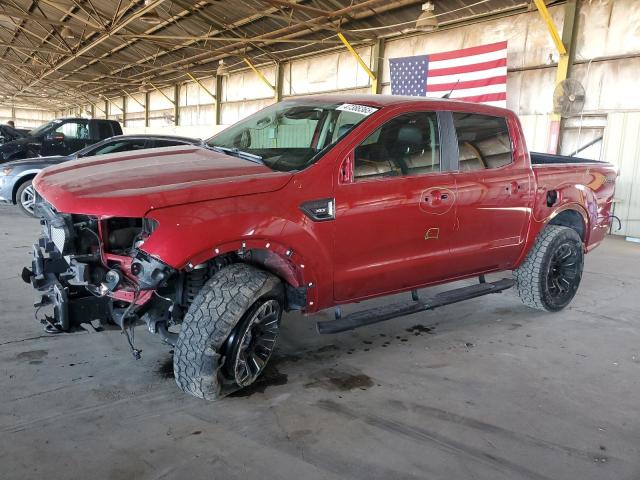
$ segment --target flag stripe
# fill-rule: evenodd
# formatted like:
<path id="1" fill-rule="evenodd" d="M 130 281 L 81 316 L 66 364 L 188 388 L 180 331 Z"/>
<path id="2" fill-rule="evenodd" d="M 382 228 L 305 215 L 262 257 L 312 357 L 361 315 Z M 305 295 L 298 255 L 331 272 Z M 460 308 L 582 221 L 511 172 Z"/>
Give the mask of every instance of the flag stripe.
<path id="1" fill-rule="evenodd" d="M 506 102 L 506 100 L 500 100 L 502 101 L 497 101 L 483 102 L 483 104 L 496 107 L 505 108 L 507 107 Z"/>
<path id="2" fill-rule="evenodd" d="M 459 58 L 437 61 L 435 61 L 430 58 L 429 69 L 438 69 L 477 64 L 506 58 L 507 54 L 506 49 L 493 52 L 484 53 L 482 54 Z"/>
<path id="3" fill-rule="evenodd" d="M 508 109 L 506 100 L 498 102 L 483 102 L 484 106 L 485 105 L 506 109 L 507 107 Z"/>
<path id="4" fill-rule="evenodd" d="M 427 88 L 427 92 L 436 92 L 463 89 L 482 87 L 491 85 L 506 84 L 507 79 L 506 75 L 501 75 L 473 80 L 435 84 L 428 81 Z"/>
<path id="5" fill-rule="evenodd" d="M 493 93 L 482 95 L 477 95 L 473 96 L 456 98 L 456 100 L 479 103 L 506 100 L 506 92 L 499 93 Z"/>
<path id="6" fill-rule="evenodd" d="M 430 61 L 435 61 L 446 60 L 492 52 L 498 50 L 505 50 L 507 47 L 507 41 L 484 45 L 446 52 L 441 53 L 431 54 L 429 56 Z"/>
<path id="7" fill-rule="evenodd" d="M 433 96 L 442 96 L 442 94 L 452 91 L 450 98 L 456 98 L 470 97 L 484 94 L 488 94 L 506 92 L 506 84 L 496 84 L 498 85 L 481 86 L 481 87 L 466 89 L 458 89 L 458 88 L 441 91 Z"/>
<path id="8" fill-rule="evenodd" d="M 501 67 L 506 67 L 507 63 L 507 59 L 505 58 L 471 65 L 466 65 L 455 67 L 436 69 L 429 68 L 428 73 L 428 77 L 441 76 L 468 73 L 491 69 Z"/>
<path id="9" fill-rule="evenodd" d="M 452 83 L 460 80 L 461 82 L 466 81 L 483 79 L 488 77 L 501 76 L 507 76 L 507 67 L 499 67 L 499 68 L 483 71 L 474 72 L 456 75 L 457 74 L 438 77 L 427 77 L 427 85 L 439 85 L 445 83 Z"/>

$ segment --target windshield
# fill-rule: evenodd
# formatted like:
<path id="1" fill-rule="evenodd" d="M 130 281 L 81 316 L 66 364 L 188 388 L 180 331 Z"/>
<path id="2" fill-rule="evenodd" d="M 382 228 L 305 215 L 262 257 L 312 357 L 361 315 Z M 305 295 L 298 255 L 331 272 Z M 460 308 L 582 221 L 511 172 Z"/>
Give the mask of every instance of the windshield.
<path id="1" fill-rule="evenodd" d="M 227 149 L 228 153 L 249 154 L 261 159 L 264 164 L 274 170 L 283 171 L 301 170 L 315 162 L 323 152 L 334 144 L 368 116 L 379 109 L 370 106 L 341 103 L 316 103 L 302 99 L 280 102 L 264 109 L 230 127 L 205 142 L 210 147 L 220 147 Z"/>
<path id="2" fill-rule="evenodd" d="M 40 136 L 48 130 L 53 126 L 58 124 L 62 122 L 59 120 L 54 120 L 52 121 L 47 123 L 30 131 L 28 135 L 34 137 Z"/>

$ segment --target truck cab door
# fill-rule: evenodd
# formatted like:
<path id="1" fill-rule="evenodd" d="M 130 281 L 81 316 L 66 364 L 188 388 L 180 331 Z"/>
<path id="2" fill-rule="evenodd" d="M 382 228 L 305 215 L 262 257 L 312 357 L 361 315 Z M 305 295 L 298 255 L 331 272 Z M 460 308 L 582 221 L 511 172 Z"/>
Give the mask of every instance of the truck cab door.
<path id="1" fill-rule="evenodd" d="M 456 214 L 457 221 L 452 244 L 451 269 L 457 276 L 473 274 L 485 271 L 511 268 L 521 254 L 531 216 L 532 171 L 524 155 L 519 154 L 520 148 L 514 148 L 514 138 L 519 132 L 510 126 L 506 118 L 470 113 L 452 112 L 452 121 L 457 140 L 458 152 L 454 175 L 457 193 Z"/>
<path id="2" fill-rule="evenodd" d="M 340 179 L 335 189 L 334 296 L 336 301 L 349 301 L 413 288 L 437 281 L 446 276 L 451 236 L 453 230 L 456 195 L 453 178 L 441 154 L 438 115 L 433 112 L 411 112 L 390 119 L 372 133 L 346 157 L 340 167 Z"/>
<path id="3" fill-rule="evenodd" d="M 68 155 L 77 151 L 89 144 L 89 137 L 88 120 L 80 119 L 71 119 L 63 122 L 45 136 L 41 155 Z"/>

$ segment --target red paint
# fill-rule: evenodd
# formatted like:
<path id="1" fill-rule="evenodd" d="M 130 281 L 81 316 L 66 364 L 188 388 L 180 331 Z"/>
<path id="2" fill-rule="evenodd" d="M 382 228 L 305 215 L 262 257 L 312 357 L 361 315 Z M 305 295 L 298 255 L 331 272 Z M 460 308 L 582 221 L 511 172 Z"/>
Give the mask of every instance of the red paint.
<path id="1" fill-rule="evenodd" d="M 513 112 L 495 107 L 451 101 L 418 99 L 409 97 L 336 95 L 309 97 L 309 101 L 363 104 L 381 108 L 351 131 L 316 163 L 303 171 L 291 173 L 274 172 L 264 166 L 198 148 L 175 147 L 146 155 L 116 154 L 50 168 L 39 175 L 34 182 L 36 189 L 61 212 L 92 214 L 104 218 L 112 216 L 150 217 L 160 222 L 157 229 L 140 248 L 179 270 L 226 252 L 247 248 L 271 251 L 264 266 L 277 272 L 294 284 L 308 286 L 307 313 L 339 304 L 446 282 L 491 271 L 508 270 L 517 267 L 546 223 L 563 210 L 574 209 L 584 219 L 586 251 L 592 249 L 602 240 L 608 227 L 616 170 L 609 164 L 550 165 L 532 168 L 519 121 Z M 421 111 L 460 111 L 507 117 L 511 137 L 514 163 L 501 168 L 468 172 L 446 172 L 415 176 L 353 181 L 353 149 L 384 122 L 402 113 Z M 313 222 L 298 207 L 305 201 L 335 197 L 336 217 L 333 221 Z M 546 206 L 547 190 L 558 190 L 559 196 L 555 206 Z"/>
<path id="2" fill-rule="evenodd" d="M 462 57 L 471 56 L 503 50 L 507 48 L 507 41 L 494 43 L 452 51 L 432 54 L 429 54 L 429 60 L 434 61 L 448 60 Z"/>
<path id="3" fill-rule="evenodd" d="M 454 90 L 459 90 L 482 87 L 493 85 L 506 84 L 507 80 L 507 75 L 502 75 L 474 80 L 437 84 L 428 84 L 426 90 L 428 92 L 436 92 Z"/>

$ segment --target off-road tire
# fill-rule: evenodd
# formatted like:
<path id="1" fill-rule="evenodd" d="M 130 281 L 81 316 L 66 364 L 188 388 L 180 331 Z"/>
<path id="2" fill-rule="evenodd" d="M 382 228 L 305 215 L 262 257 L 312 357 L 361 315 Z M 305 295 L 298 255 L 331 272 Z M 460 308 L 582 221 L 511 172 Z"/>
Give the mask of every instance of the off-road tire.
<path id="1" fill-rule="evenodd" d="M 513 272 L 516 283 L 517 293 L 524 304 L 532 308 L 552 312 L 561 310 L 567 306 L 574 297 L 580 283 L 584 261 L 582 240 L 576 231 L 568 227 L 553 225 L 548 225 L 539 235 L 522 264 Z M 576 250 L 576 275 L 566 293 L 561 299 L 554 298 L 551 292 L 553 287 L 550 283 L 549 277 L 553 259 L 559 248 L 567 245 L 572 245 Z"/>
<path id="2" fill-rule="evenodd" d="M 31 188 L 33 189 L 32 184 L 32 180 L 26 180 L 19 186 L 16 192 L 16 204 L 18 208 L 22 214 L 31 218 L 35 218 L 35 214 L 24 207 L 21 200 L 24 192 L 26 189 Z"/>
<path id="3" fill-rule="evenodd" d="M 190 306 L 184 318 L 175 348 L 173 364 L 175 380 L 181 390 L 196 397 L 208 400 L 215 400 L 224 395 L 223 389 L 233 388 L 234 383 L 223 368 L 225 361 L 225 342 L 236 326 L 243 324 L 243 319 L 256 303 L 276 298 L 283 305 L 283 286 L 279 279 L 270 273 L 242 263 L 236 263 L 222 269 L 206 282 Z"/>

